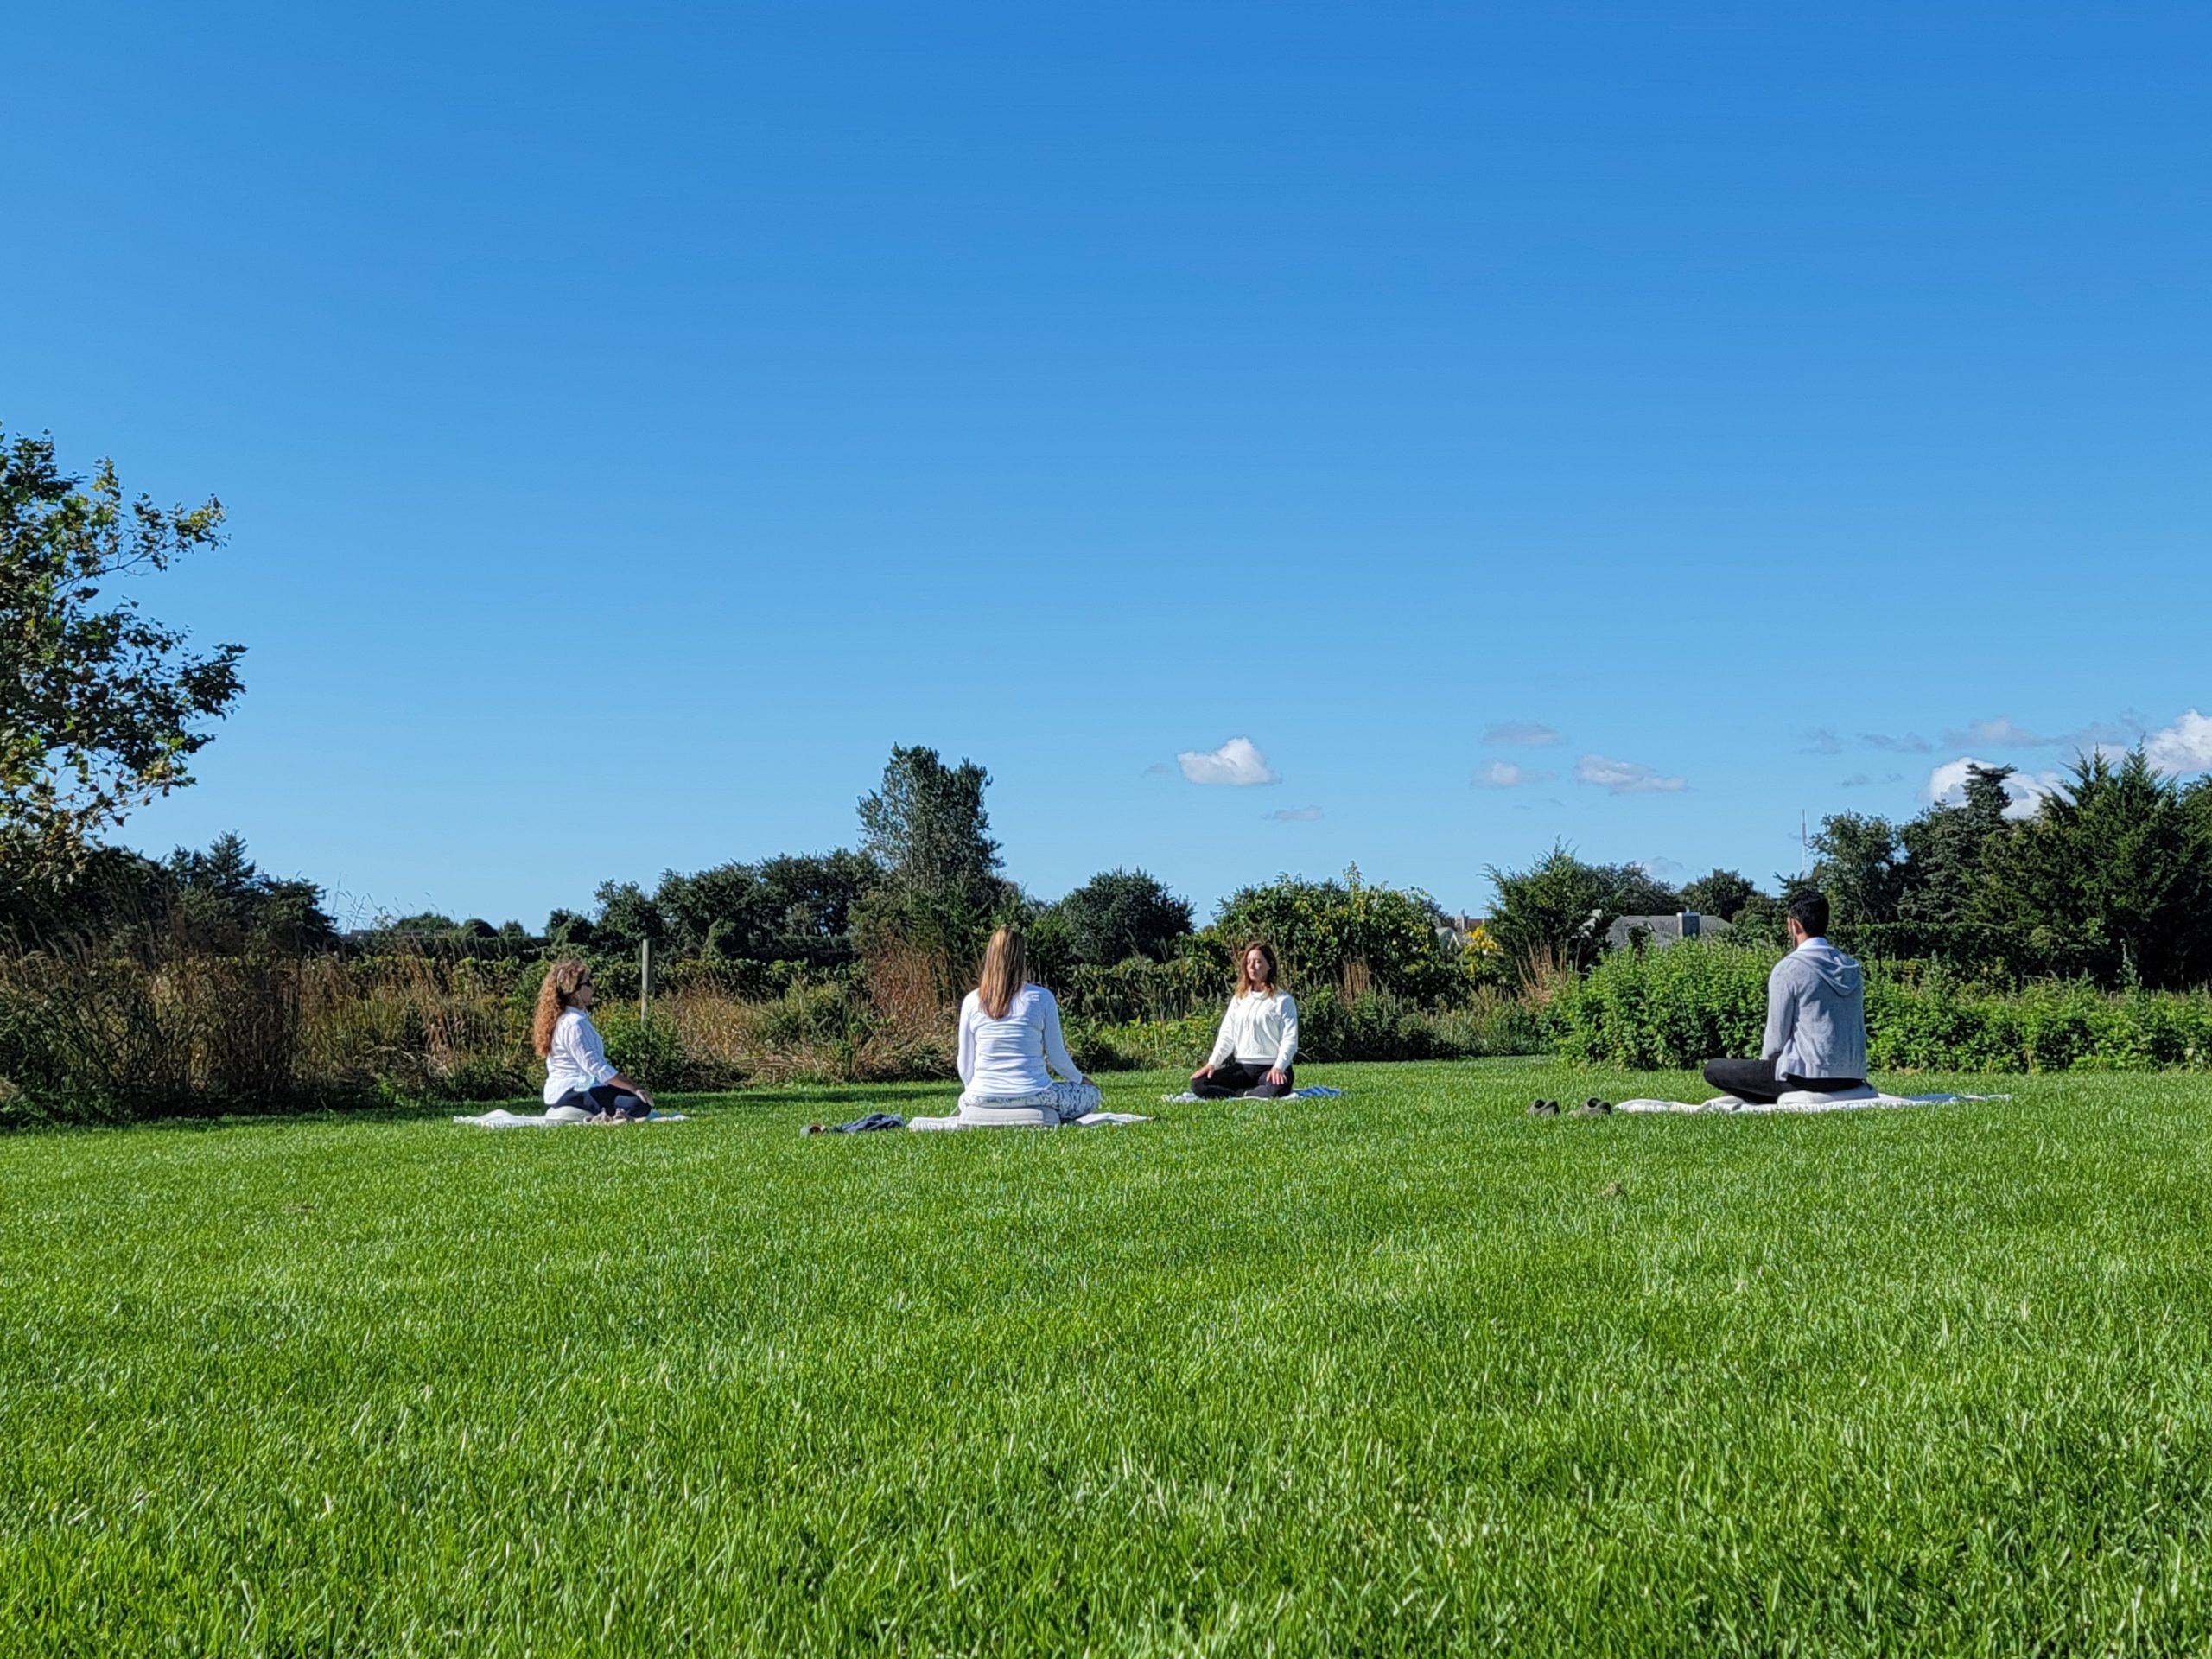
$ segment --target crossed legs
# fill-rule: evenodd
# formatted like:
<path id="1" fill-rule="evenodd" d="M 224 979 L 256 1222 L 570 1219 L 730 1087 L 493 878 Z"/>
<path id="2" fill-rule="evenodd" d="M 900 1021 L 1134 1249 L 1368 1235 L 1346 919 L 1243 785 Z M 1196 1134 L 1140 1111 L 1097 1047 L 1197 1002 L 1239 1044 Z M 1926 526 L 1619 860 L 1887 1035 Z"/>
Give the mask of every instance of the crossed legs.
<path id="1" fill-rule="evenodd" d="M 1284 1097 L 1292 1092 L 1295 1085 L 1292 1068 L 1284 1068 L 1285 1081 L 1279 1085 L 1266 1082 L 1267 1064 L 1250 1064 L 1232 1059 L 1216 1066 L 1211 1077 L 1192 1077 L 1190 1091 L 1205 1099 L 1220 1099 L 1236 1096 L 1262 1099 Z"/>

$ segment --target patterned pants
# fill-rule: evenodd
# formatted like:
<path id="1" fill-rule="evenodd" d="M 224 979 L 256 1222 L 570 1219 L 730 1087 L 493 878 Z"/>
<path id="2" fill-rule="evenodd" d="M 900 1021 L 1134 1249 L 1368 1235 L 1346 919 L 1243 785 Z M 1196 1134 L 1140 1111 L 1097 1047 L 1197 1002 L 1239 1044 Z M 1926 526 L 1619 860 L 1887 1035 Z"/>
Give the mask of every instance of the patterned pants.
<path id="1" fill-rule="evenodd" d="M 962 1098 L 958 1114 L 962 1123 L 976 1126 L 1026 1127 L 1059 1127 L 1099 1109 L 1103 1095 L 1097 1084 L 1088 1083 L 1054 1082 L 1043 1090 L 1014 1098 Z"/>

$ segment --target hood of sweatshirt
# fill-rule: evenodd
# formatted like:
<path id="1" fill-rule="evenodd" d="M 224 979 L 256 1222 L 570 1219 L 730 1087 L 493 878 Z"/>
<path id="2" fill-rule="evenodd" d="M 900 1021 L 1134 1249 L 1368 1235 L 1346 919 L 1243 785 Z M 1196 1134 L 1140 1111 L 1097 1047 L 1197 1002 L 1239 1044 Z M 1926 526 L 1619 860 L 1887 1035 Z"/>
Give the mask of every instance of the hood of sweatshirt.
<path id="1" fill-rule="evenodd" d="M 1791 952 L 1789 960 L 1815 974 L 1835 995 L 1845 997 L 1857 996 L 1863 989 L 1863 970 L 1859 962 L 1830 944 L 1825 938 L 1815 938 Z"/>

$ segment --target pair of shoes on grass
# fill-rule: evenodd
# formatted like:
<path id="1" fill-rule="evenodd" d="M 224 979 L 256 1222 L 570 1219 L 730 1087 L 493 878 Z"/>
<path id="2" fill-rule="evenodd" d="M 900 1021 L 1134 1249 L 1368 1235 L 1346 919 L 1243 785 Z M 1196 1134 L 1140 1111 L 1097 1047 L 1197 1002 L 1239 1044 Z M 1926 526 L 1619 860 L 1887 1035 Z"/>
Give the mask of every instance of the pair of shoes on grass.
<path id="1" fill-rule="evenodd" d="M 1599 1117 L 1611 1115 L 1613 1109 L 1611 1103 L 1592 1096 L 1587 1098 L 1584 1104 L 1564 1115 L 1573 1117 Z M 1533 1101 L 1528 1111 L 1528 1116 L 1556 1117 L 1562 1115 L 1559 1101 L 1539 1098 Z"/>

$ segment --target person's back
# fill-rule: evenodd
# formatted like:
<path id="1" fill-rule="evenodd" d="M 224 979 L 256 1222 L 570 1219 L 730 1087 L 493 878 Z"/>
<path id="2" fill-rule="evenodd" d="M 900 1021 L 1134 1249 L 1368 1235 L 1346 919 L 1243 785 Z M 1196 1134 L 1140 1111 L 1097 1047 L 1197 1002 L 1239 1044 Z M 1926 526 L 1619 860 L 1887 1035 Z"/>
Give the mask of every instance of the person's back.
<path id="1" fill-rule="evenodd" d="M 1812 937 L 1782 959 L 1770 975 L 1768 1023 L 1763 1048 L 1778 1076 L 1811 1079 L 1864 1080 L 1867 1072 L 1867 1046 L 1864 1008 L 1864 977 L 1860 963 L 1821 937 Z"/>
<path id="2" fill-rule="evenodd" d="M 1050 991 L 1027 981 L 1026 939 L 1019 928 L 1005 925 L 995 931 L 985 950 L 977 988 L 963 999 L 958 1019 L 957 1069 L 963 1084 L 958 1120 L 965 1126 L 1058 1127 L 1099 1109 L 1101 1091 L 1084 1077 L 1066 1049 L 1056 1001 Z M 1065 1081 L 1053 1082 L 1054 1069 Z"/>
<path id="3" fill-rule="evenodd" d="M 1759 1059 L 1715 1058 L 1702 1068 L 1707 1083 L 1741 1101 L 1771 1103 L 1788 1091 L 1838 1094 L 1866 1088 L 1868 1059 L 1861 964 L 1827 942 L 1829 907 L 1824 894 L 1803 892 L 1790 899 L 1785 921 L 1793 948 L 1770 972 L 1768 985 L 1768 1014 Z"/>
<path id="4" fill-rule="evenodd" d="M 1002 1017 L 994 1018 L 982 1007 L 978 992 L 971 991 L 963 999 L 960 1013 L 961 1029 L 973 1056 L 972 1073 L 966 1079 L 968 1095 L 978 1098 L 1023 1097 L 1047 1088 L 1052 1083 L 1046 1056 L 1046 1011 L 1054 1002 L 1050 992 L 1033 983 L 1025 983 L 1015 992 Z"/>

